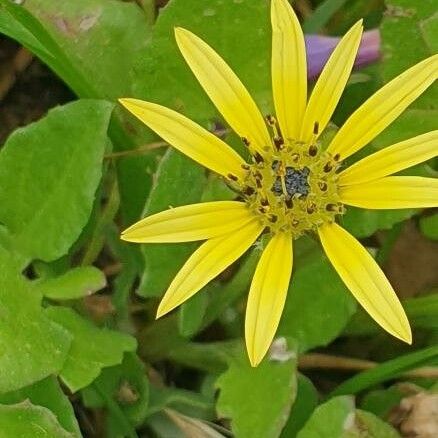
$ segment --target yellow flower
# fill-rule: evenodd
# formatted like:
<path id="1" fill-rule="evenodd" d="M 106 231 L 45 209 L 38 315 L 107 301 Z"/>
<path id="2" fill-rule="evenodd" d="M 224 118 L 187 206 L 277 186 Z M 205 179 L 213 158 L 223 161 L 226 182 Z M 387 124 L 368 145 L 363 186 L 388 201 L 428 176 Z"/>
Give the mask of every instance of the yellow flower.
<path id="1" fill-rule="evenodd" d="M 438 206 L 438 179 L 390 175 L 436 156 L 438 148 L 438 130 L 390 146 L 343 169 L 340 163 L 371 141 L 395 119 L 438 77 L 438 55 L 432 56 L 409 69 L 383 87 L 358 108 L 339 130 L 325 150 L 317 139 L 327 126 L 350 75 L 363 30 L 361 21 L 355 24 L 342 39 L 331 56 L 307 101 L 306 57 L 304 39 L 298 20 L 287 0 L 271 0 L 272 34 L 272 84 L 276 117 L 264 118 L 246 89 L 230 68 L 210 46 L 189 31 L 181 28 L 175 30 L 177 44 L 187 63 L 210 98 L 232 129 L 239 135 L 253 157 L 248 164 L 226 143 L 182 115 L 160 105 L 133 99 L 120 99 L 124 106 L 175 148 L 223 177 L 239 195 L 236 201 L 209 202 L 173 208 L 143 219 L 122 233 L 123 240 L 140 243 L 205 241 L 191 256 L 172 282 L 160 303 L 157 317 L 164 315 L 188 299 L 241 256 L 264 231 L 271 238 L 263 252 L 252 280 L 246 312 L 245 337 L 250 362 L 254 367 L 263 359 L 276 332 L 286 297 L 293 265 L 293 240 L 306 232 L 317 234 L 329 259 L 354 296 L 376 322 L 392 335 L 408 343 L 412 342 L 411 330 L 402 306 L 383 272 L 365 248 L 351 235 L 336 223 L 336 217 L 344 213 L 346 205 L 371 209 L 422 208 Z"/>

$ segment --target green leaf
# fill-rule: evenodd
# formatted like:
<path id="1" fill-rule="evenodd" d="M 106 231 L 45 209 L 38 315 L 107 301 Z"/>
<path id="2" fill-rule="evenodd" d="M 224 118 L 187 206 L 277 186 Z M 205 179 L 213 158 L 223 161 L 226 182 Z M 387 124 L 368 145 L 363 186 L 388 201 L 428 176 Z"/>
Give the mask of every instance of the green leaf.
<path id="1" fill-rule="evenodd" d="M 96 408 L 106 407 L 108 411 L 107 422 L 107 432 L 112 436 L 124 436 L 127 432 L 123 424 L 119 421 L 119 417 L 112 412 L 112 404 L 107 402 L 116 403 L 121 411 L 129 421 L 132 426 L 138 426 L 143 422 L 147 415 L 149 396 L 149 382 L 146 375 L 146 371 L 144 366 L 140 359 L 134 354 L 126 354 L 122 363 L 116 366 L 104 369 L 100 375 L 93 384 L 83 389 L 82 394 L 85 406 L 95 409 Z"/>
<path id="2" fill-rule="evenodd" d="M 352 438 L 356 437 L 359 438 L 364 436 L 363 431 L 366 431 L 366 436 L 372 438 L 401 438 L 397 431 L 391 426 L 387 423 L 381 420 L 380 418 L 369 412 L 357 409 L 356 412 L 356 430 L 350 435 Z"/>
<path id="3" fill-rule="evenodd" d="M 32 0 L 24 2 L 24 7 L 36 17 L 74 68 L 75 72 L 87 81 L 93 89 L 93 95 L 88 97 L 95 97 L 113 99 L 126 96 L 130 93 L 131 85 L 136 71 L 135 66 L 137 59 L 143 56 L 150 39 L 151 30 L 147 16 L 135 3 L 124 3 L 112 0 L 76 0 L 72 2 L 59 2 L 51 0 Z"/>
<path id="4" fill-rule="evenodd" d="M 181 306 L 178 315 L 178 329 L 182 336 L 186 337 L 190 337 L 197 333 L 201 329 L 208 303 L 209 296 L 208 295 L 208 290 L 203 290 L 192 297 Z M 219 292 L 214 287 L 213 291 Z"/>
<path id="5" fill-rule="evenodd" d="M 270 63 L 271 30 L 270 28 L 268 3 L 263 1 L 243 0 L 233 1 L 211 0 L 207 2 L 196 0 L 174 0 L 162 9 L 156 23 L 149 52 L 138 66 L 138 82 L 134 84 L 133 91 L 135 96 L 156 102 L 184 112 L 190 117 L 203 122 L 211 119 L 218 114 L 204 92 L 198 84 L 178 49 L 174 37 L 174 26 L 181 26 L 195 33 L 215 49 L 230 65 L 265 111 L 271 106 Z"/>
<path id="6" fill-rule="evenodd" d="M 403 301 L 403 306 L 406 312 L 408 318 L 412 326 L 416 328 L 431 329 L 435 330 L 438 329 L 438 319 L 436 316 L 438 313 L 438 293 L 432 293 L 428 295 L 409 299 Z M 344 334 L 351 336 L 369 336 L 381 332 L 380 328 L 371 318 L 367 313 L 362 310 L 360 310 L 352 319 L 345 329 Z"/>
<path id="7" fill-rule="evenodd" d="M 373 438 L 399 438 L 398 433 L 389 425 L 372 414 L 368 412 L 355 409 L 354 401 L 353 397 L 347 396 L 341 396 L 332 399 L 318 407 L 314 412 L 302 430 L 298 433 L 297 438 L 358 438 L 364 437 Z"/>
<path id="8" fill-rule="evenodd" d="M 48 307 L 45 312 L 50 319 L 62 326 L 69 332 L 73 338 L 72 344 L 68 356 L 60 373 L 60 377 L 72 392 L 74 392 L 90 384 L 100 373 L 102 368 L 112 366 L 122 362 L 124 352 L 129 351 L 134 351 L 136 347 L 136 343 L 135 339 L 128 335 L 108 329 L 101 329 L 95 326 L 89 321 L 83 318 L 70 309 L 62 307 Z"/>
<path id="9" fill-rule="evenodd" d="M 10 232 L 14 248 L 31 259 L 54 260 L 65 254 L 78 237 L 87 222 L 91 212 L 97 187 L 101 179 L 103 154 L 108 142 L 106 134 L 112 105 L 102 101 L 82 100 L 54 109 L 42 120 L 15 131 L 8 140 L 0 154 L 0 221 L 4 223 Z"/>
<path id="10" fill-rule="evenodd" d="M 420 2 L 413 0 L 385 0 L 387 9 L 380 28 L 382 42 L 381 46 L 383 54 L 382 71 L 384 82 L 388 81 L 406 69 L 436 52 L 436 42 L 433 38 L 437 32 L 436 24 L 438 19 L 436 15 L 437 8 L 436 0 L 424 0 Z M 432 87 L 411 105 L 412 108 L 438 109 L 438 87 Z"/>
<path id="11" fill-rule="evenodd" d="M 395 210 L 369 210 L 352 207 L 347 207 L 347 212 L 341 219 L 342 226 L 355 236 L 359 238 L 363 238 L 371 236 L 378 230 L 384 230 L 391 229 L 396 224 L 410 218 L 415 214 L 415 210 L 411 209 Z"/>
<path id="12" fill-rule="evenodd" d="M 382 418 L 387 418 L 387 415 L 393 407 L 397 406 L 400 402 L 407 394 L 403 392 L 402 388 L 397 385 L 394 385 L 386 389 L 380 389 L 372 391 L 367 392 L 364 396 L 361 401 L 360 407 L 365 410 L 370 412 Z"/>
<path id="13" fill-rule="evenodd" d="M 315 248 L 315 244 L 309 240 L 303 241 L 304 238 L 296 242 L 296 269 L 293 274 L 285 306 L 277 335 L 295 338 L 298 344 L 299 351 L 302 352 L 318 346 L 326 345 L 338 336 L 356 310 L 356 302 L 337 274 L 319 248 Z M 299 245 L 304 245 L 310 243 L 309 253 L 300 255 Z"/>
<path id="14" fill-rule="evenodd" d="M 298 374 L 296 400 L 292 407 L 290 415 L 281 436 L 284 438 L 295 437 L 300 429 L 302 428 L 318 404 L 318 394 L 316 389 L 308 378 L 302 374 Z"/>
<path id="15" fill-rule="evenodd" d="M 34 405 L 37 405 L 48 409 L 52 414 L 56 416 L 58 422 L 66 431 L 70 432 L 76 437 L 81 437 L 79 426 L 74 414 L 72 406 L 68 398 L 63 392 L 56 378 L 49 377 L 32 385 L 13 392 L 0 395 L 0 404 L 16 404 L 28 400 Z"/>
<path id="16" fill-rule="evenodd" d="M 344 396 L 332 399 L 316 408 L 314 412 L 301 431 L 298 433 L 297 438 L 332 438 L 337 437 L 342 438 L 346 438 L 346 433 L 354 424 L 354 411 L 355 409 L 353 397 Z"/>
<path id="17" fill-rule="evenodd" d="M 231 419 L 232 430 L 237 438 L 244 438 L 248 437 L 261 438 L 278 437 L 287 420 L 289 412 L 296 395 L 296 361 L 294 357 L 280 361 L 265 360 L 256 368 L 251 367 L 245 353 L 241 352 L 239 356 L 231 358 L 229 368 L 217 381 L 217 385 L 220 390 L 217 406 L 219 416 Z"/>
<path id="18" fill-rule="evenodd" d="M 312 14 L 305 21 L 303 25 L 303 30 L 307 33 L 315 33 L 321 30 L 328 22 L 334 13 L 335 14 L 346 2 L 346 0 L 325 0 L 318 6 Z"/>
<path id="19" fill-rule="evenodd" d="M 58 277 L 45 279 L 38 282 L 36 286 L 37 288 L 45 297 L 56 300 L 66 300 L 75 299 L 90 295 L 106 286 L 106 279 L 104 274 L 98 269 L 92 266 L 88 266 L 86 267 L 79 267 L 71 269 L 64 274 Z"/>
<path id="20" fill-rule="evenodd" d="M 52 374 L 57 374 L 62 368 L 70 347 L 71 337 L 65 329 L 52 321 L 43 313 L 40 306 L 41 296 L 21 275 L 16 266 L 11 264 L 11 255 L 5 252 L 0 247 L 0 307 L 1 311 L 0 326 L 0 385 L 0 393 L 16 390 L 42 379 Z"/>
<path id="21" fill-rule="evenodd" d="M 204 169 L 177 151 L 169 149 L 160 163 L 156 176 L 155 183 L 145 209 L 144 217 L 172 207 L 199 202 L 201 197 L 206 178 Z M 138 293 L 142 296 L 148 297 L 153 296 L 161 296 L 169 285 L 173 278 L 194 249 L 197 244 L 156 244 L 143 245 L 143 252 L 145 259 L 145 269 Z"/>
<path id="22" fill-rule="evenodd" d="M 429 216 L 428 216 L 420 218 L 420 219 L 419 223 L 421 231 L 424 235 L 430 239 L 434 240 L 438 240 L 438 214 L 434 214 Z"/>
<path id="23" fill-rule="evenodd" d="M 434 346 L 411 353 L 399 356 L 393 359 L 383 363 L 369 370 L 360 373 L 345 381 L 332 392 L 330 396 L 335 396 L 345 394 L 355 394 L 377 384 L 393 378 L 402 373 L 418 367 L 424 366 L 438 359 L 438 346 Z"/>
<path id="24" fill-rule="evenodd" d="M 0 434 L 0 438 L 10 438 L 14 437 L 27 438 L 74 438 L 73 434 L 68 432 L 60 425 L 55 416 L 50 410 L 40 406 L 34 406 L 30 401 L 25 401 L 21 403 L 13 405 L 0 405 L 0 421 L 1 427 Z"/>

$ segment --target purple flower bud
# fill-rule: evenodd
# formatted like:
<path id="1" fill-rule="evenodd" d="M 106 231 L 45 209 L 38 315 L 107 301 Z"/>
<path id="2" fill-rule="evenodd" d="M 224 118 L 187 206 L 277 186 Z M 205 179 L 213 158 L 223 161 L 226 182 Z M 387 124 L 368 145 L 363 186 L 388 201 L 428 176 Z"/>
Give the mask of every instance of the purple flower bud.
<path id="1" fill-rule="evenodd" d="M 342 38 L 336 37 L 331 37 L 315 35 L 305 35 L 307 55 L 308 73 L 308 78 L 314 78 L 318 76 L 326 63 L 330 55 L 340 40 Z M 364 32 L 355 63 L 355 67 L 359 67 L 367 65 L 379 59 L 380 55 L 380 35 L 378 29 Z"/>

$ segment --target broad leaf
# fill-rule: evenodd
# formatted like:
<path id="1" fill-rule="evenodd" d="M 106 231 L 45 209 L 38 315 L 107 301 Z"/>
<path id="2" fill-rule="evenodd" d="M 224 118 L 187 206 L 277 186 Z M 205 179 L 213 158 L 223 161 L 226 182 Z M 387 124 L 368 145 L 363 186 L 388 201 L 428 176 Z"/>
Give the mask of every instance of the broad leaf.
<path id="1" fill-rule="evenodd" d="M 0 438 L 7 438 L 18 437 L 29 438 L 33 437 L 56 438 L 74 438 L 73 434 L 68 432 L 61 426 L 56 417 L 51 411 L 43 407 L 33 405 L 28 400 L 21 403 L 13 405 L 0 405 L 0 425 L 1 423 Z"/>
<path id="2" fill-rule="evenodd" d="M 98 328 L 89 321 L 80 316 L 71 309 L 62 307 L 51 307 L 46 309 L 46 315 L 52 320 L 65 328 L 71 335 L 73 339 L 70 351 L 59 376 L 72 392 L 74 392 L 90 384 L 100 373 L 102 368 L 112 366 L 121 363 L 123 359 L 123 354 L 127 351 L 133 351 L 136 347 L 136 343 L 135 339 L 128 335 L 111 330 Z"/>
<path id="3" fill-rule="evenodd" d="M 4 223 L 10 232 L 14 247 L 30 259 L 54 260 L 64 255 L 79 236 L 91 213 L 97 187 L 101 179 L 103 154 L 108 143 L 107 130 L 112 106 L 105 101 L 82 100 L 53 109 L 44 119 L 15 131 L 8 140 L 0 154 L 0 221 Z"/>
<path id="4" fill-rule="evenodd" d="M 314 412 L 302 430 L 298 433 L 297 438 L 330 438 L 334 437 L 345 438 L 358 438 L 362 437 L 379 438 L 399 438 L 398 434 L 391 426 L 372 414 L 368 412 L 355 409 L 353 397 L 345 396 L 332 399 L 318 407 Z"/>
<path id="5" fill-rule="evenodd" d="M 72 64 L 75 70 L 91 84 L 95 94 L 87 97 L 113 98 L 124 97 L 129 92 L 135 71 L 135 63 L 143 54 L 150 38 L 150 28 L 148 16 L 135 3 L 124 3 L 113 0 L 76 0 L 72 2 L 61 2 L 50 0 L 27 0 L 24 5 L 40 22 Z"/>
<path id="6" fill-rule="evenodd" d="M 217 404 L 217 409 L 219 416 L 231 419 L 232 430 L 237 438 L 244 438 L 248 437 L 263 438 L 278 437 L 288 417 L 289 412 L 296 395 L 296 369 L 295 352 L 291 351 L 292 356 L 283 360 L 265 360 L 256 368 L 251 367 L 247 357 L 242 353 L 238 356 L 231 359 L 228 370 L 220 376 L 217 382 L 220 392 Z"/>
<path id="7" fill-rule="evenodd" d="M 75 299 L 90 295 L 106 286 L 106 279 L 102 271 L 92 266 L 86 267 L 79 267 L 71 269 L 61 276 L 42 280 L 37 283 L 37 289 L 46 297 L 56 300 L 66 300 Z"/>
<path id="8" fill-rule="evenodd" d="M 6 253 L 0 248 L 0 307 L 1 311 L 0 324 L 0 387 L 0 393 L 16 390 L 40 380 L 52 374 L 57 374 L 62 368 L 70 347 L 71 337 L 67 330 L 50 320 L 42 311 L 40 306 L 41 296 L 21 275 L 16 267 L 10 263 L 11 255 Z"/>
<path id="9" fill-rule="evenodd" d="M 29 400 L 32 404 L 47 408 L 52 414 L 56 416 L 58 422 L 66 431 L 70 432 L 76 437 L 82 437 L 79 428 L 71 403 L 63 392 L 56 378 L 49 377 L 32 385 L 13 392 L 0 395 L 0 404 L 14 404 Z"/>

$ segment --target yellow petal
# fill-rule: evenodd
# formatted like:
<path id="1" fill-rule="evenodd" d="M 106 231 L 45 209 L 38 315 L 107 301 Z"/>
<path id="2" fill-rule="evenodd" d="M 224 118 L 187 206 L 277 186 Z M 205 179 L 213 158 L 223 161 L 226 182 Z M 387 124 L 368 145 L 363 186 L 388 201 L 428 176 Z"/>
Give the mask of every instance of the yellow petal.
<path id="1" fill-rule="evenodd" d="M 406 140 L 385 148 L 357 162 L 339 174 L 339 184 L 343 186 L 363 183 L 387 176 L 420 163 L 432 158 L 438 155 L 438 130 L 437 130 Z"/>
<path id="2" fill-rule="evenodd" d="M 392 287 L 379 266 L 365 248 L 352 236 L 337 224 L 333 223 L 319 228 L 319 235 L 324 249 L 328 257 L 341 278 L 357 300 L 376 322 L 392 335 L 410 344 L 412 340 L 410 325 L 400 302 Z"/>
<path id="3" fill-rule="evenodd" d="M 316 140 L 328 123 L 337 105 L 350 75 L 361 39 L 363 29 L 362 24 L 362 20 L 360 20 L 349 30 L 338 44 L 326 64 L 313 90 L 305 113 L 301 134 L 301 141 L 310 142 Z"/>
<path id="4" fill-rule="evenodd" d="M 371 209 L 391 209 L 414 208 L 427 208 L 438 207 L 438 179 L 412 176 L 391 176 L 363 184 L 341 187 L 339 191 L 341 201 L 346 204 L 362 208 Z"/>
<path id="5" fill-rule="evenodd" d="M 248 139 L 252 147 L 263 154 L 264 148 L 271 145 L 270 137 L 264 120 L 254 101 L 240 80 L 219 55 L 207 44 L 197 36 L 185 29 L 175 28 L 176 41 L 186 61 L 209 97 L 227 122 L 240 137 L 244 137 Z"/>
<path id="6" fill-rule="evenodd" d="M 164 296 L 159 306 L 157 313 L 158 318 L 169 312 L 191 297 L 210 281 L 235 261 L 252 245 L 264 228 L 257 219 L 255 219 L 243 227 L 230 234 L 211 239 L 202 244 L 192 255 L 178 273 L 172 282 Z"/>
<path id="7" fill-rule="evenodd" d="M 272 40 L 272 74 L 273 96 L 277 118 L 284 138 L 289 139 L 298 139 L 301 127 L 307 100 L 307 75 L 306 54 L 304 36 L 297 18 L 291 6 L 287 0 L 272 0 L 271 4 Z"/>
<path id="8" fill-rule="evenodd" d="M 279 232 L 271 239 L 264 251 L 257 266 L 250 290 L 247 304 L 245 326 L 245 334 L 247 350 L 251 365 L 255 367 L 260 363 L 270 346 L 278 326 L 286 298 L 293 264 L 292 239 L 290 233 L 283 233 Z"/>
<path id="9" fill-rule="evenodd" d="M 404 72 L 380 89 L 373 95 L 351 115 L 338 132 L 328 147 L 328 151 L 334 155 L 339 153 L 342 159 L 353 154 L 371 141 L 390 124 L 417 98 L 438 78 L 438 55 L 435 55 L 419 63 Z"/>
<path id="10" fill-rule="evenodd" d="M 233 149 L 217 137 L 189 119 L 178 113 L 163 106 L 145 101 L 134 99 L 119 99 L 120 103 L 167 142 L 183 153 L 204 166 L 224 176 L 232 174 L 240 178 L 244 177 L 244 172 L 241 166 L 245 162 Z"/>
<path id="11" fill-rule="evenodd" d="M 230 233 L 248 223 L 254 218 L 254 214 L 248 209 L 245 203 L 233 201 L 217 201 L 183 206 L 169 209 L 145 218 L 136 223 L 123 232 L 121 238 L 126 241 L 142 243 L 184 242 L 209 239 Z"/>

